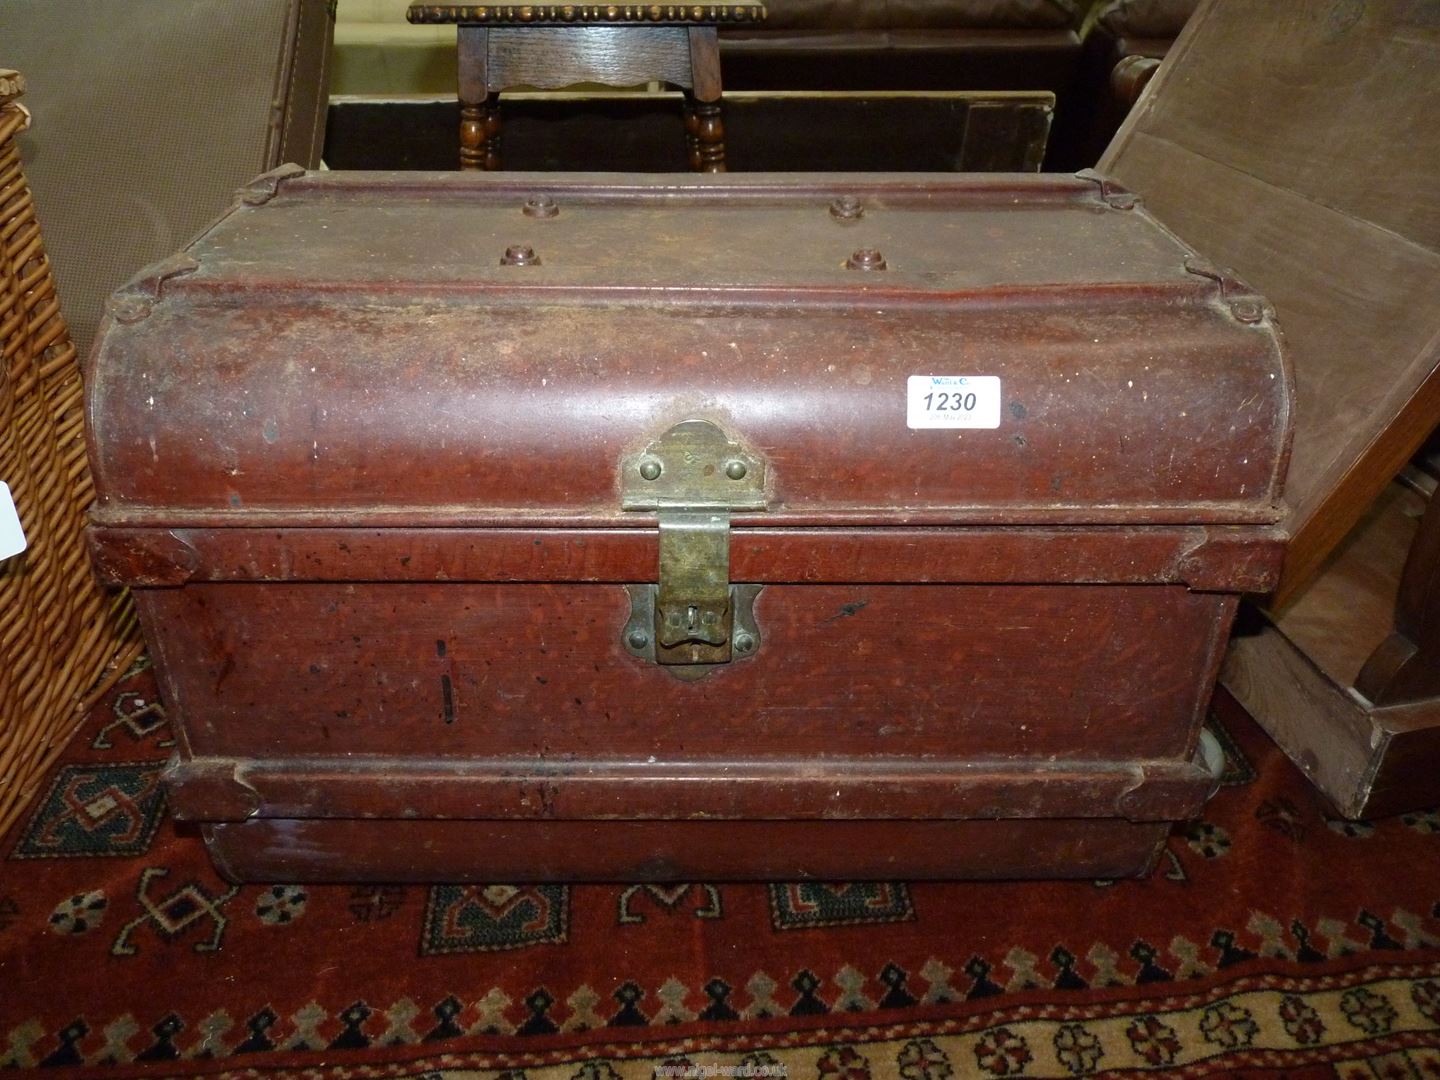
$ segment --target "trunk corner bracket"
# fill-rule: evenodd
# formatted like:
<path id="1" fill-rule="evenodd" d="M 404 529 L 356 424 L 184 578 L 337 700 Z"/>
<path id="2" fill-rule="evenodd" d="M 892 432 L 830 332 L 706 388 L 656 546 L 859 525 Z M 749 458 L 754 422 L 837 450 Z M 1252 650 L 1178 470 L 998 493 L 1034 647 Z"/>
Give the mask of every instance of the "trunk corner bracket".
<path id="1" fill-rule="evenodd" d="M 295 163 L 285 163 L 256 177 L 248 183 L 237 189 L 235 194 L 237 202 L 252 207 L 261 206 L 277 195 L 283 182 L 293 178 L 305 175 L 307 171 L 303 166 Z"/>
<path id="2" fill-rule="evenodd" d="M 107 301 L 106 312 L 122 325 L 131 325 L 139 322 L 151 315 L 155 303 L 159 302 L 165 282 L 194 272 L 200 268 L 200 263 L 187 252 L 181 252 L 145 268 L 113 294 Z"/>
<path id="3" fill-rule="evenodd" d="M 1201 256 L 1190 254 L 1184 260 L 1184 270 L 1190 274 L 1212 280 L 1217 284 L 1221 298 L 1237 321 L 1246 324 L 1257 324 L 1265 318 L 1267 311 L 1264 301 L 1250 286 L 1241 280 L 1230 270 L 1217 266 Z"/>
<path id="4" fill-rule="evenodd" d="M 1141 205 L 1140 197 L 1113 179 L 1093 169 L 1086 169 L 1076 173 L 1076 177 L 1096 184 L 1098 188 L 1097 197 L 1103 203 L 1113 209 L 1122 210 L 1133 210 Z"/>

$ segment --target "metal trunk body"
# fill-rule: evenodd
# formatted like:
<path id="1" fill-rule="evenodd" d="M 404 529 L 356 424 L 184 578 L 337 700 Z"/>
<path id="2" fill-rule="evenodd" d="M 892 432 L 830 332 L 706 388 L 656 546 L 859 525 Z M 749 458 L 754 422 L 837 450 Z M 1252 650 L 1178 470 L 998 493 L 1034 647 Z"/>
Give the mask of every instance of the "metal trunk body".
<path id="1" fill-rule="evenodd" d="M 1198 813 L 1215 782 L 1199 734 L 1238 594 L 1272 586 L 1283 549 L 1274 526 L 1289 442 L 1290 385 L 1278 335 L 1264 301 L 1184 248 L 1127 195 L 1097 177 L 799 176 L 662 177 L 278 173 L 259 179 L 206 235 L 117 294 L 87 381 L 97 489 L 90 541 L 104 577 L 133 586 L 181 748 L 168 777 L 175 815 L 201 824 L 221 871 L 239 880 L 470 880 L 1120 876 L 1145 872 L 1172 822 Z M 937 427 L 911 376 L 998 379 L 997 426 Z"/>

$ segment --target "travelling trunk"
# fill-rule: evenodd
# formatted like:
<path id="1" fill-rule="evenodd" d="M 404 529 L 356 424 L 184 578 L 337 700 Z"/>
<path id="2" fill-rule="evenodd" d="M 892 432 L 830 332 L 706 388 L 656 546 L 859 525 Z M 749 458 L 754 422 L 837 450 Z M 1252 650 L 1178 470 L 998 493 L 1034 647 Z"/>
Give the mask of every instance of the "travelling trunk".
<path id="1" fill-rule="evenodd" d="M 103 576 L 133 587 L 179 747 L 167 780 L 174 815 L 199 825 L 220 871 L 233 880 L 598 880 L 1122 876 L 1146 872 L 1173 822 L 1199 814 L 1218 777 L 1218 750 L 1200 734 L 1238 594 L 1272 587 L 1283 551 L 1274 523 L 1289 441 L 1289 376 L 1270 309 L 1255 293 L 1191 253 L 1123 191 L 1097 176 L 669 176 L 311 173 L 285 168 L 258 179 L 205 235 L 116 294 L 88 375 L 90 438 L 99 495 L 89 535 Z"/>

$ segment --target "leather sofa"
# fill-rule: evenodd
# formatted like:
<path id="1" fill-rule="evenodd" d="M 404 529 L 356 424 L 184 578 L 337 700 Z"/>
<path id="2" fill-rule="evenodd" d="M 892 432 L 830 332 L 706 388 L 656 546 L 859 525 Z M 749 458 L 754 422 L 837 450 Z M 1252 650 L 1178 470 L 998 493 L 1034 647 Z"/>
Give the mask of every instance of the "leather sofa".
<path id="1" fill-rule="evenodd" d="M 760 29 L 728 28 L 722 31 L 722 61 L 726 86 L 737 89 L 988 90 L 1047 90 L 1060 94 L 1071 84 L 1081 52 L 1080 32 L 1087 0 L 767 0 L 768 18 Z"/>
<path id="2" fill-rule="evenodd" d="M 1200 0 L 1104 0 L 1091 10 L 1082 28 L 1082 46 L 1073 83 L 1059 101 L 1045 168 L 1071 170 L 1094 165 L 1121 123 L 1154 68 L 1152 64 L 1136 64 L 1139 60 L 1162 61 Z M 1131 75 L 1129 79 L 1117 78 L 1117 71 Z"/>

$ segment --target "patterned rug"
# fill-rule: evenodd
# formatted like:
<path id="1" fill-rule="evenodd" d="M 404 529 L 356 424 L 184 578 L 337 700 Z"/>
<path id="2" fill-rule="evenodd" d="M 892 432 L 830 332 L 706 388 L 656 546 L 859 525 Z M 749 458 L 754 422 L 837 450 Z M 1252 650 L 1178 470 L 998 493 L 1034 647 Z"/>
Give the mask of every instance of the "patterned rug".
<path id="1" fill-rule="evenodd" d="M 212 872 L 198 839 L 176 832 L 156 780 L 172 740 L 148 670 L 133 671 L 78 735 L 27 819 L 4 842 L 0 876 L 0 1064 L 79 1076 L 496 1077 L 512 1080 L 643 1080 L 722 1077 L 840 1080 L 1157 1075 L 1394 1080 L 1440 1076 L 1440 812 L 1367 823 L 1333 821 L 1290 765 L 1227 698 L 1212 721 L 1230 756 L 1225 785 L 1201 821 L 1177 831 L 1150 879 L 1110 883 L 481 886 L 229 886 Z"/>

